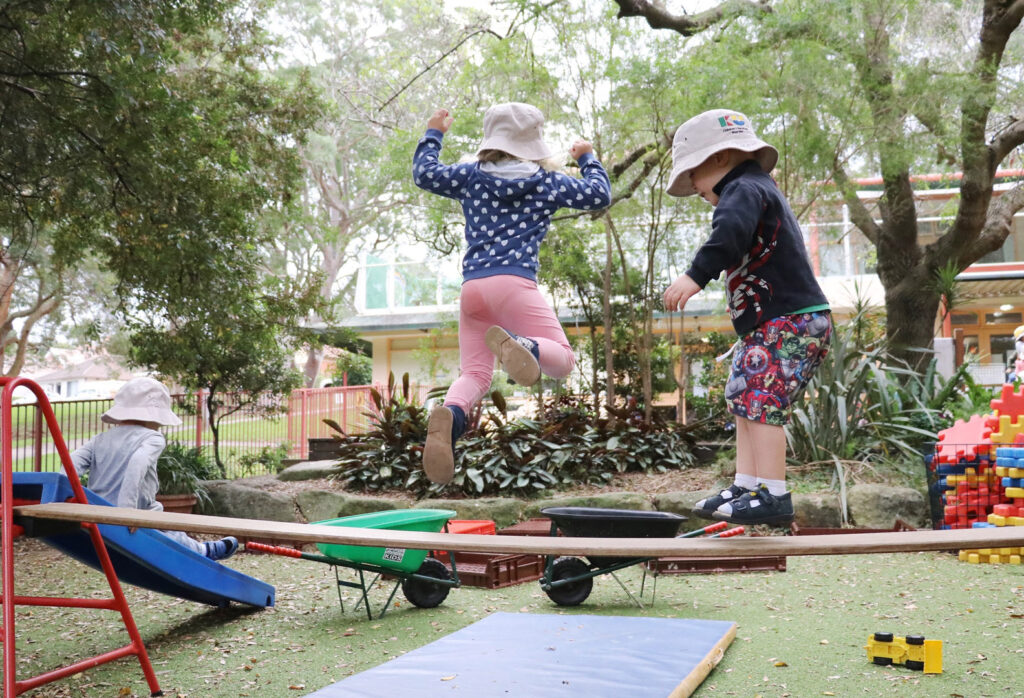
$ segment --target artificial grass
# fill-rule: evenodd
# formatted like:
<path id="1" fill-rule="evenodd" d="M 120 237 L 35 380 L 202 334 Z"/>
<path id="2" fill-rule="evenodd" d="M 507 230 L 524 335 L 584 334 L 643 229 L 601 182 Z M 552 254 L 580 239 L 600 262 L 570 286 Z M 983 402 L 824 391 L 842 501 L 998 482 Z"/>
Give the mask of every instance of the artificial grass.
<path id="1" fill-rule="evenodd" d="M 698 618 L 737 621 L 737 638 L 694 696 L 1022 696 L 1024 685 L 1024 567 L 967 564 L 946 553 L 901 554 L 787 558 L 788 571 L 713 575 L 664 575 L 658 578 L 655 604 L 639 610 L 610 575 L 596 577 L 593 594 L 580 606 L 566 609 L 553 604 L 535 582 L 499 590 L 454 588 L 440 608 L 428 610 L 413 608 L 398 594 L 401 605 L 377 621 L 354 609 L 355 592 L 345 589 L 345 612 L 340 611 L 332 567 L 321 563 L 241 553 L 227 564 L 277 586 L 277 607 L 264 610 L 214 609 L 126 586 L 125 590 L 165 695 L 183 698 L 234 696 L 301 696 L 425 644 L 496 611 Z M 126 643 L 117 613 L 87 610 L 19 607 L 17 617 L 19 677 L 23 678 Z M 16 540 L 16 591 L 21 594 L 107 596 L 104 577 L 33 540 Z M 876 630 L 943 640 L 943 674 L 933 675 L 870 663 L 862 646 Z M 38 689 L 31 696 L 147 696 L 149 691 L 137 661 L 129 657 Z M 617 574 L 637 594 L 642 570 L 637 565 Z M 642 695 L 643 676 L 636 676 L 637 687 L 623 687 L 622 696 Z M 382 588 L 372 596 L 379 605 L 387 596 Z M 648 576 L 645 600 L 650 601 L 651 580 Z"/>

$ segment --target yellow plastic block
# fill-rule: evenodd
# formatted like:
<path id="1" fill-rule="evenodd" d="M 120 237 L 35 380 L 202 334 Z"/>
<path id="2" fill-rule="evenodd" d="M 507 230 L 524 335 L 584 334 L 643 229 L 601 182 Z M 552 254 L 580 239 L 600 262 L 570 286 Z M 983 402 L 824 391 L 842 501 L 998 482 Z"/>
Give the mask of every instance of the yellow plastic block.
<path id="1" fill-rule="evenodd" d="M 990 435 L 990 439 L 993 444 L 1012 444 L 1017 434 L 1024 432 L 1024 419 L 1020 419 L 1013 421 L 1011 415 L 998 415 L 998 431 L 993 430 Z"/>
<path id="2" fill-rule="evenodd" d="M 966 550 L 958 550 L 958 561 L 967 561 L 968 557 L 970 551 Z"/>
<path id="3" fill-rule="evenodd" d="M 969 553 L 967 561 L 971 564 L 976 564 L 980 563 L 980 556 L 976 553 Z"/>
<path id="4" fill-rule="evenodd" d="M 1013 499 L 1024 498 L 1024 487 L 1009 487 L 1004 490 L 1004 495 L 1006 498 Z"/>
<path id="5" fill-rule="evenodd" d="M 994 470 L 997 476 L 1004 477 L 1008 477 L 1008 471 L 1011 469 L 1005 466 L 997 465 Z"/>
<path id="6" fill-rule="evenodd" d="M 1001 527 L 1006 525 L 1006 517 L 1000 515 L 994 514 L 988 514 L 987 518 L 987 522 L 992 525 Z"/>
<path id="7" fill-rule="evenodd" d="M 1013 478 L 1024 478 L 1024 468 L 1012 467 L 1007 468 L 1007 473 L 1005 476 Z"/>
<path id="8" fill-rule="evenodd" d="M 1011 555 L 1009 558 L 1009 564 L 1020 565 L 1022 559 L 1021 555 Z"/>
<path id="9" fill-rule="evenodd" d="M 1024 517 L 1018 516 L 1012 517 L 1007 517 L 1007 525 L 1016 526 L 1024 526 Z"/>

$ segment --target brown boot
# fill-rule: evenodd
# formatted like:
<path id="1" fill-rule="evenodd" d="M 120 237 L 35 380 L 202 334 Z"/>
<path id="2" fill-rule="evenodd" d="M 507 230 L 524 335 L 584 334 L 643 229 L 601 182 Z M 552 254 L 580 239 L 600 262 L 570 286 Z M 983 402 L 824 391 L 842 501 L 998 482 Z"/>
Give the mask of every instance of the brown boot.
<path id="1" fill-rule="evenodd" d="M 446 406 L 436 406 L 430 413 L 428 420 L 427 435 L 423 453 L 423 468 L 429 480 L 437 484 L 446 484 L 451 481 L 454 474 L 454 457 L 452 439 L 453 414 Z"/>
<path id="2" fill-rule="evenodd" d="M 538 360 L 534 353 L 536 349 L 536 342 L 527 338 L 519 338 L 499 326 L 492 326 L 485 332 L 485 342 L 489 349 L 498 359 L 503 369 L 517 384 L 527 387 L 532 386 L 540 380 L 541 372 Z M 524 344 L 529 342 L 534 348 L 534 352 Z"/>

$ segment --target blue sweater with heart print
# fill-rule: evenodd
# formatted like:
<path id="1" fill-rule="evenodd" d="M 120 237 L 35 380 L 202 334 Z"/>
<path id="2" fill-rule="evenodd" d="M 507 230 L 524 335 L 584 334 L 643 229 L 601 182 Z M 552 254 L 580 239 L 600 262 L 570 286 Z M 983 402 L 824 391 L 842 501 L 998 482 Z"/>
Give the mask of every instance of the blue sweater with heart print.
<path id="1" fill-rule="evenodd" d="M 413 158 L 413 176 L 415 184 L 426 191 L 457 200 L 461 203 L 466 222 L 465 231 L 467 250 L 463 259 L 463 281 L 505 274 L 537 280 L 539 246 L 549 229 L 551 216 L 557 209 L 565 207 L 583 210 L 599 210 L 607 207 L 611 200 L 610 182 L 603 166 L 592 153 L 584 154 L 578 162 L 584 178 L 578 179 L 562 173 L 540 170 L 529 177 L 514 179 L 500 178 L 481 170 L 480 163 L 445 165 L 438 162 L 444 133 L 435 129 L 428 129 L 418 145 Z"/>

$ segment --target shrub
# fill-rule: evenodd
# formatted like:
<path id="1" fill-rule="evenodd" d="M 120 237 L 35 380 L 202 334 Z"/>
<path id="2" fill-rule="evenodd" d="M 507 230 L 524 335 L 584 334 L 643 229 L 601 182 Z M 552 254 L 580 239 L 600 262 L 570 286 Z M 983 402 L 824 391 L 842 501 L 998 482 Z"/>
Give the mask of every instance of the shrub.
<path id="1" fill-rule="evenodd" d="M 168 443 L 157 462 L 158 491 L 162 494 L 195 494 L 200 503 L 209 503 L 209 497 L 202 481 L 219 478 L 220 473 L 212 459 L 203 453 L 202 449 L 172 441 Z"/>
<path id="2" fill-rule="evenodd" d="M 508 419 L 504 398 L 499 391 L 491 394 L 491 405 L 482 407 L 479 417 L 455 447 L 456 470 L 452 483 L 443 487 L 430 483 L 421 472 L 422 447 L 426 434 L 426 410 L 409 399 L 407 375 L 399 394 L 390 380 L 388 398 L 374 393 L 373 428 L 365 435 L 339 438 L 339 464 L 336 476 L 349 488 L 375 491 L 402 488 L 423 496 L 444 490 L 469 495 L 533 495 L 542 491 L 583 483 L 595 484 L 609 481 L 618 473 L 645 471 L 663 472 L 693 464 L 692 441 L 686 428 L 656 419 L 645 423 L 634 402 L 609 411 L 611 416 L 595 419 L 585 399 L 557 395 L 546 402 L 540 419 Z"/>

